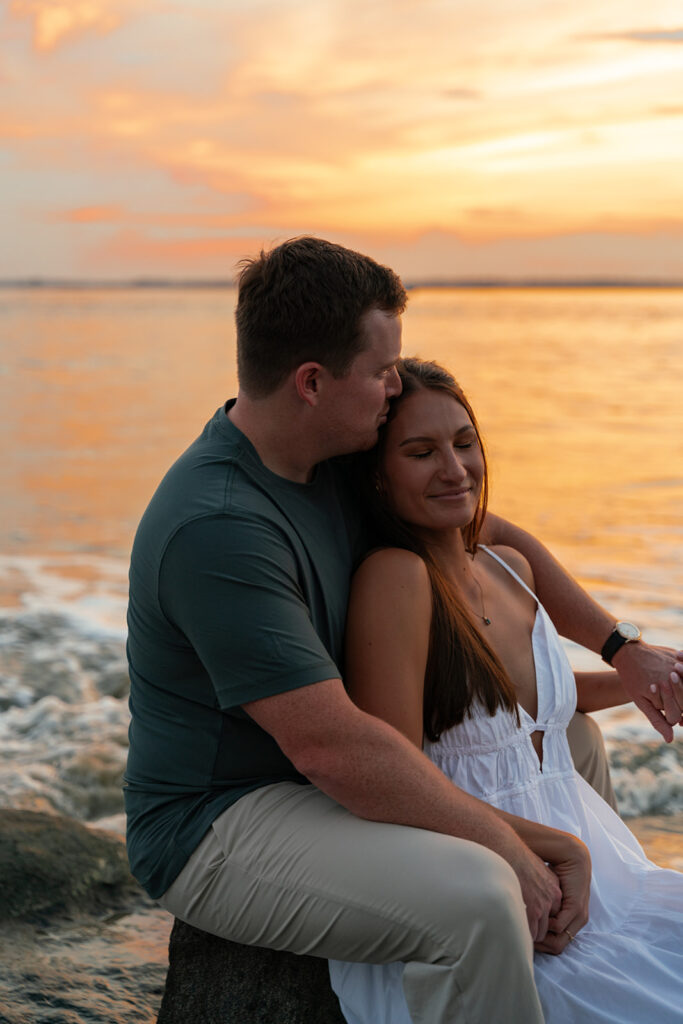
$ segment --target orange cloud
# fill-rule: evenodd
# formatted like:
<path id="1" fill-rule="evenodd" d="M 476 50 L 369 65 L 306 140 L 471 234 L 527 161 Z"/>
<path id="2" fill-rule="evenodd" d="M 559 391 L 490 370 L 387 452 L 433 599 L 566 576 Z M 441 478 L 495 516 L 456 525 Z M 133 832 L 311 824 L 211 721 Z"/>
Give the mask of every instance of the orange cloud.
<path id="1" fill-rule="evenodd" d="M 114 4 L 108 0 L 12 0 L 10 11 L 17 16 L 33 19 L 35 49 L 40 52 L 50 52 L 67 39 L 90 31 L 105 34 L 118 27 L 121 22 L 121 4 Z"/>
<path id="2" fill-rule="evenodd" d="M 34 127 L 28 120 L 16 120 L 8 113 L 0 112 L 0 138 L 8 140 L 12 139 L 17 140 L 31 138 L 35 133 Z"/>
<path id="3" fill-rule="evenodd" d="M 187 212 L 143 211 L 131 209 L 115 204 L 89 205 L 64 209 L 48 214 L 46 219 L 53 222 L 76 224 L 120 224 L 130 228 L 143 227 L 162 229 L 219 230 L 226 231 L 234 230 L 238 222 L 237 216 L 232 212 L 213 213 Z"/>
<path id="4" fill-rule="evenodd" d="M 114 205 L 95 205 L 79 207 L 59 212 L 53 215 L 53 219 L 69 223 L 108 223 L 121 221 L 123 213 L 121 207 Z"/>
<path id="5" fill-rule="evenodd" d="M 141 267 L 158 260 L 160 269 L 220 267 L 232 248 L 264 231 L 286 235 L 309 231 L 335 236 L 348 231 L 401 244 L 443 230 L 470 247 L 486 249 L 497 239 L 526 240 L 573 233 L 677 231 L 683 202 L 681 167 L 681 45 L 640 45 L 614 38 L 598 43 L 576 30 L 585 26 L 588 0 L 530 1 L 524 18 L 511 14 L 508 0 L 487 0 L 480 6 L 409 0 L 306 4 L 261 0 L 256 4 L 180 0 L 7 0 L 15 24 L 7 34 L 6 87 L 0 96 L 0 133 L 14 159 L 1 167 L 10 215 L 31 223 L 32 243 L 11 259 L 61 262 L 66 251 L 85 269 L 93 245 L 110 246 L 98 254 L 100 269 L 112 268 L 119 249 L 123 274 L 137 252 Z M 637 24 L 638 0 L 623 0 L 619 15 L 626 26 Z M 592 31 L 620 34 L 608 14 L 589 20 Z M 35 51 L 25 44 L 29 24 L 35 29 Z M 88 45 L 67 45 L 86 36 Z"/>
<path id="6" fill-rule="evenodd" d="M 176 274 L 191 273 L 210 273 L 229 278 L 234 270 L 235 263 L 247 253 L 255 251 L 261 246 L 270 243 L 271 239 L 250 234 L 246 236 L 231 237 L 154 238 L 135 230 L 123 230 L 91 250 L 88 257 L 88 268 L 106 272 L 112 267 L 129 267 L 132 275 L 150 271 Z"/>

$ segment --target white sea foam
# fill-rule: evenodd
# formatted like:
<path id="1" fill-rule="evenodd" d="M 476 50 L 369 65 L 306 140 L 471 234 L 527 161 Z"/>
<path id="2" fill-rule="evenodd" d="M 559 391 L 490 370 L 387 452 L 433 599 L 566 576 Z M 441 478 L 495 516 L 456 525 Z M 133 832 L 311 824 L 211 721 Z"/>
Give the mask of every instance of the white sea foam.
<path id="1" fill-rule="evenodd" d="M 128 686 L 123 629 L 112 624 L 111 611 L 116 602 L 105 601 L 107 615 L 102 622 L 81 591 L 70 593 L 70 601 L 63 601 L 65 589 L 59 589 L 62 602 L 58 611 L 45 596 L 24 602 L 26 608 L 0 612 L 0 748 L 4 754 L 0 767 L 0 805 L 54 811 L 121 830 L 121 785 L 126 755 L 128 716 L 127 700 Z M 598 714 L 606 738 L 622 814 L 669 813 L 683 809 L 683 743 L 666 746 L 638 711 L 628 707 Z M 32 567 L 34 581 L 42 579 L 42 572 Z"/>
<path id="2" fill-rule="evenodd" d="M 16 604 L 24 610 L 45 613 L 52 613 L 77 622 L 79 634 L 100 636 L 104 634 L 124 638 L 128 583 L 127 576 L 127 562 L 121 559 L 75 553 L 66 555 L 32 556 L 0 555 L 0 578 L 15 597 Z"/>

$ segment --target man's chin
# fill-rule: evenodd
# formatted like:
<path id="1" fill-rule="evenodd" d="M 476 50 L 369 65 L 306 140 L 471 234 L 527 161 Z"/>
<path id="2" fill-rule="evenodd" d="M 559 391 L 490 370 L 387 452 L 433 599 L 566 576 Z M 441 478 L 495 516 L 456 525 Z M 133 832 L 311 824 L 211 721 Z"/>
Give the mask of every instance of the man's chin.
<path id="1" fill-rule="evenodd" d="M 378 440 L 379 431 L 377 428 L 372 435 L 368 435 L 365 439 L 361 440 L 355 450 L 358 451 L 367 451 L 371 449 L 376 445 Z"/>

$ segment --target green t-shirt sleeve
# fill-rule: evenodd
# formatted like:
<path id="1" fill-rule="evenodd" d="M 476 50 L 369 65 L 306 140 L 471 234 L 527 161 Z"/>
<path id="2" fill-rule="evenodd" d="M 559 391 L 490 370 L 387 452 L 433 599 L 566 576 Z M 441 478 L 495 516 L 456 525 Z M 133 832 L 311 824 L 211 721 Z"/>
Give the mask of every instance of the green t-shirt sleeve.
<path id="1" fill-rule="evenodd" d="M 165 615 L 190 643 L 211 678 L 219 707 L 224 709 L 341 675 L 317 634 L 299 580 L 296 555 L 286 537 L 270 521 L 222 514 L 192 521 L 181 528 L 170 541 L 163 558 L 159 580 L 159 601 Z"/>

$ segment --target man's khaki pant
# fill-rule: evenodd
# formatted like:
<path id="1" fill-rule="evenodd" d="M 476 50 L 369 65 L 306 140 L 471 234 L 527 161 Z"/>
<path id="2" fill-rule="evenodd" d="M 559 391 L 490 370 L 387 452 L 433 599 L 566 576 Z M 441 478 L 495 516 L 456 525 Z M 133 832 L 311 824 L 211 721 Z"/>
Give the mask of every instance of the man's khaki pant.
<path id="1" fill-rule="evenodd" d="M 404 962 L 403 985 L 413 1024 L 533 1024 L 544 1021 L 533 979 L 533 950 L 518 882 L 510 867 L 499 857 L 475 843 L 410 827 L 360 820 L 313 787 L 280 782 L 246 795 L 217 819 L 160 902 L 170 913 L 196 927 L 238 942 L 347 961 Z M 581 720 L 572 728 L 595 775 L 609 781 L 608 769 L 596 770 L 605 754 L 597 726 Z"/>
<path id="2" fill-rule="evenodd" d="M 485 1024 L 496 1022 L 535 1024 L 543 1019 L 533 979 L 532 945 L 517 878 L 503 859 L 474 843 L 418 829 L 359 819 L 313 787 L 280 782 L 246 795 L 219 817 L 160 902 L 171 913 L 194 926 L 238 942 L 330 958 L 374 962 L 406 961 L 402 984 L 414 1024 Z"/>
<path id="3" fill-rule="evenodd" d="M 567 736 L 573 760 L 577 770 L 600 796 L 618 813 L 617 804 L 609 773 L 608 761 L 602 736 L 598 725 L 590 716 L 577 712 L 573 717 L 567 729 Z"/>

